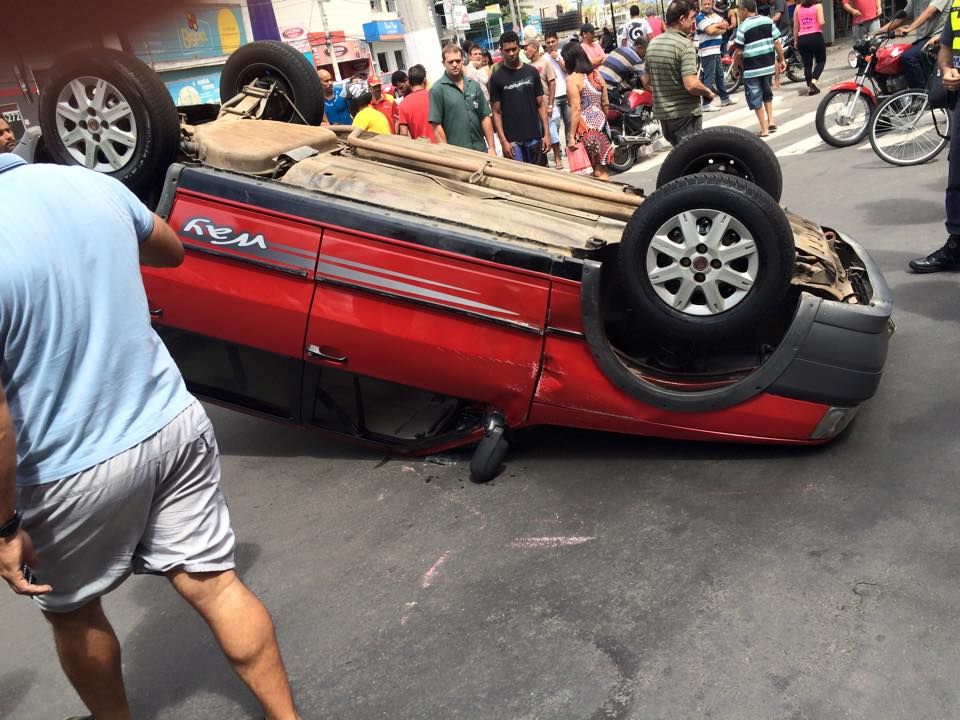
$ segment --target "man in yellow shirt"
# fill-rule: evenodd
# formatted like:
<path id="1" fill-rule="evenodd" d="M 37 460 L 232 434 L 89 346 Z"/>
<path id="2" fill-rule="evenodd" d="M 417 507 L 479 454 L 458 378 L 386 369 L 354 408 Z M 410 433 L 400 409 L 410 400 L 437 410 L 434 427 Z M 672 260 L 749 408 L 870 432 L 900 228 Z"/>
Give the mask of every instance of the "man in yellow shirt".
<path id="1" fill-rule="evenodd" d="M 385 115 L 379 110 L 372 106 L 372 95 L 367 86 L 360 84 L 349 85 L 349 91 L 353 98 L 356 110 L 353 120 L 353 125 L 365 131 L 381 134 L 391 134 L 390 125 Z"/>

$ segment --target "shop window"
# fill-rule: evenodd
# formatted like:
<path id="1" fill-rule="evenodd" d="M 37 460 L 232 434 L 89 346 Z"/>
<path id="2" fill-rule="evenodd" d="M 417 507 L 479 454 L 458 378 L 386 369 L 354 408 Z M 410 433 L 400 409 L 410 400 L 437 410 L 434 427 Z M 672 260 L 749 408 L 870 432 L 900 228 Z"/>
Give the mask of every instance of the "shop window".
<path id="1" fill-rule="evenodd" d="M 377 59 L 381 74 L 389 71 L 387 55 L 386 53 L 377 53 Z"/>
<path id="2" fill-rule="evenodd" d="M 403 53 L 403 51 L 399 50 L 395 50 L 394 53 L 396 64 L 397 69 L 405 69 L 406 65 Z"/>
<path id="3" fill-rule="evenodd" d="M 394 0 L 385 0 L 386 10 L 387 12 L 392 13 L 396 11 L 395 3 Z"/>
<path id="4" fill-rule="evenodd" d="M 381 0 L 370 0 L 370 6 L 372 12 L 382 12 Z"/>

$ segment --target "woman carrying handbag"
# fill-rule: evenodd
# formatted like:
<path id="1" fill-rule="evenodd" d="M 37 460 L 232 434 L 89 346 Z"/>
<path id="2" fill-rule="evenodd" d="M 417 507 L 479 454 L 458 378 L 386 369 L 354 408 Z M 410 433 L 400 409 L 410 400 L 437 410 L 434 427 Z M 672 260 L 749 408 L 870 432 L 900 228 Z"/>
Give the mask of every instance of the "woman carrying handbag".
<path id="1" fill-rule="evenodd" d="M 562 49 L 562 57 L 569 74 L 567 80 L 567 95 L 571 116 L 571 120 L 567 142 L 570 172 L 587 173 L 583 160 L 583 152 L 587 156 L 593 177 L 603 180 L 609 179 L 606 167 L 611 158 L 612 150 L 609 139 L 604 131 L 607 123 L 606 115 L 609 103 L 606 86 L 601 76 L 593 69 L 592 64 L 579 43 L 571 42 Z"/>

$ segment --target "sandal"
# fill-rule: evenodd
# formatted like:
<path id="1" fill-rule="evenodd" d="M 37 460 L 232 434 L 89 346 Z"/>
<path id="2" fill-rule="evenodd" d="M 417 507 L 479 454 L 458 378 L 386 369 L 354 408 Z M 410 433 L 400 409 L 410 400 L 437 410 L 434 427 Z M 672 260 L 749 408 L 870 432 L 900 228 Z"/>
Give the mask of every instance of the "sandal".
<path id="1" fill-rule="evenodd" d="M 776 132 L 777 128 L 777 124 L 772 124 L 768 126 L 768 131 L 772 133 L 772 132 Z"/>

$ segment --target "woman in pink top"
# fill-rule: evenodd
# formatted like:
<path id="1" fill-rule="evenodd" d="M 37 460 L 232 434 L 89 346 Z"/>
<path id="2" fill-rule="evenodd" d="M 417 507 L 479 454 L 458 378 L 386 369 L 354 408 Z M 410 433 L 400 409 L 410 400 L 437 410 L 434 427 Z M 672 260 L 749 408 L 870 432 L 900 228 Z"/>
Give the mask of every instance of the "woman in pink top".
<path id="1" fill-rule="evenodd" d="M 794 11 L 793 26 L 793 33 L 797 43 L 797 48 L 803 61 L 805 80 L 808 87 L 808 95 L 814 95 L 820 92 L 818 83 L 826 62 L 826 48 L 823 36 L 822 29 L 824 22 L 824 12 L 819 0 L 802 0 Z"/>

